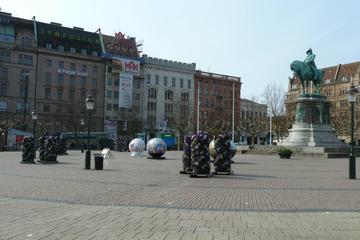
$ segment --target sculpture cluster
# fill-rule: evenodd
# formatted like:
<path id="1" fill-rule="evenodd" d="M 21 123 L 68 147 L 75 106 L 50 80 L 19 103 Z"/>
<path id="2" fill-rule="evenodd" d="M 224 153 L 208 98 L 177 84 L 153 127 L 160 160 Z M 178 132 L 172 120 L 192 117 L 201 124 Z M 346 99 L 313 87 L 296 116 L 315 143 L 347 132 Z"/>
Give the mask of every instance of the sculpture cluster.
<path id="1" fill-rule="evenodd" d="M 22 163 L 35 163 L 34 159 L 35 159 L 36 152 L 35 147 L 35 142 L 34 137 L 31 137 L 27 136 L 25 137 L 24 137 L 21 149 L 22 151 Z"/>
<path id="2" fill-rule="evenodd" d="M 57 155 L 67 154 L 66 153 L 66 140 L 61 138 L 57 136 L 51 136 L 47 137 L 43 136 L 44 137 L 40 137 L 38 142 L 39 146 L 39 162 L 44 163 L 57 163 Z"/>
<path id="3" fill-rule="evenodd" d="M 226 173 L 230 173 L 231 171 L 231 159 L 232 155 L 231 148 L 230 136 L 227 134 L 221 134 L 217 136 L 216 136 L 214 140 L 215 142 L 215 150 L 214 165 L 215 173 L 222 172 Z"/>
<path id="4" fill-rule="evenodd" d="M 210 141 L 209 136 L 205 133 L 201 133 L 203 132 L 193 135 L 187 135 L 184 137 L 183 164 L 183 170 L 179 172 L 182 174 L 191 174 L 190 177 L 203 176 L 211 176 L 210 170 L 211 170 L 210 162 L 209 145 Z M 232 174 L 231 167 L 231 159 L 233 156 L 232 151 L 231 147 L 230 136 L 227 134 L 221 134 L 214 137 L 213 143 L 214 147 L 213 148 L 214 168 L 215 171 L 214 174 Z"/>
<path id="5" fill-rule="evenodd" d="M 192 136 L 191 149 L 191 163 L 192 175 L 208 175 L 210 172 L 210 165 L 209 144 L 209 138 L 207 134 L 201 132 L 197 134 Z"/>

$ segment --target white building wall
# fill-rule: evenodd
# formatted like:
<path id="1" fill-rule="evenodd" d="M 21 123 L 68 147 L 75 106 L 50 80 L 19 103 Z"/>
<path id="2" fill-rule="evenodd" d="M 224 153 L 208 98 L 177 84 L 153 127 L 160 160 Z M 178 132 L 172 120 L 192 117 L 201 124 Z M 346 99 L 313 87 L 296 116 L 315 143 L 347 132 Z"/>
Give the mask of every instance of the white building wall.
<path id="1" fill-rule="evenodd" d="M 174 94 L 173 98 L 174 108 L 178 104 L 180 104 L 181 98 L 181 93 L 186 92 L 189 94 L 189 113 L 193 115 L 194 109 L 194 75 L 196 67 L 196 63 L 185 63 L 149 57 L 147 55 L 143 55 L 143 66 L 141 75 L 143 76 L 142 94 L 141 99 L 142 103 L 140 108 L 140 112 L 142 120 L 145 124 L 145 132 L 149 132 L 149 128 L 146 127 L 147 123 L 148 111 L 147 112 L 149 98 L 148 97 L 148 90 L 152 88 L 156 89 L 157 94 L 156 103 L 156 118 L 155 131 L 150 131 L 157 135 L 161 129 L 160 126 L 165 118 L 165 92 L 170 89 Z M 164 77 L 167 77 L 167 86 L 164 86 Z M 172 78 L 175 78 L 175 87 L 172 86 Z M 159 83 L 156 85 L 156 76 L 159 76 Z M 180 86 L 181 79 L 183 79 L 183 87 Z M 147 82 L 148 76 L 150 74 L 150 83 Z M 190 89 L 188 86 L 188 81 L 190 81 Z M 178 110 L 174 109 L 174 113 Z"/>

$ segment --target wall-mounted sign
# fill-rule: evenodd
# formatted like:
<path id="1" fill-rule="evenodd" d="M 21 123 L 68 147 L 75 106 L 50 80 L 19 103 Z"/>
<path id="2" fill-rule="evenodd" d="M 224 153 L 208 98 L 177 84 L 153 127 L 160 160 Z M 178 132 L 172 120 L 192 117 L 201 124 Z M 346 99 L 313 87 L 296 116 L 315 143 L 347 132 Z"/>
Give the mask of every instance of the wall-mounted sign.
<path id="1" fill-rule="evenodd" d="M 112 57 L 113 62 L 116 62 L 116 64 L 120 64 L 121 66 L 122 72 L 129 73 L 130 73 L 133 75 L 139 75 L 140 73 L 140 61 L 127 59 L 122 58 Z"/>
<path id="2" fill-rule="evenodd" d="M 131 108 L 132 106 L 132 96 L 133 80 L 133 76 L 132 74 L 124 73 L 120 73 L 119 95 L 119 107 L 122 108 Z"/>
<path id="3" fill-rule="evenodd" d="M 71 70 L 67 70 L 60 68 L 57 70 L 58 74 L 60 74 L 71 75 L 69 76 L 74 75 L 84 77 L 88 76 L 88 73 L 84 72 L 75 71 Z"/>

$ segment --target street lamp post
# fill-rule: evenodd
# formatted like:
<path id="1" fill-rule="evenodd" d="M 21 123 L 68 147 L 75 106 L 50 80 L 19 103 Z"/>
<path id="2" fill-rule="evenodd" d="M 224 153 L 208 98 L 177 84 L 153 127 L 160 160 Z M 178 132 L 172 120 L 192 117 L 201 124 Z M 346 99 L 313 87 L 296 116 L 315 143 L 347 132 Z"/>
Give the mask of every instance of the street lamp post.
<path id="1" fill-rule="evenodd" d="M 81 127 L 81 153 L 85 152 L 84 151 L 84 144 L 83 135 L 85 122 L 83 118 L 82 117 L 80 121 Z"/>
<path id="2" fill-rule="evenodd" d="M 92 109 L 93 111 L 94 105 L 94 101 L 91 95 L 88 95 L 88 96 L 85 101 L 86 103 L 86 107 L 88 111 L 88 128 L 87 145 L 87 149 L 85 159 L 85 169 L 90 169 L 91 159 L 90 142 L 90 129 L 91 113 Z"/>
<path id="3" fill-rule="evenodd" d="M 23 116 L 23 129 L 25 132 L 26 128 L 26 120 L 27 106 L 28 96 L 29 80 L 29 76 L 30 76 L 29 72 L 25 72 L 23 73 L 22 74 L 22 80 L 24 81 L 23 90 L 24 101 Z"/>
<path id="4" fill-rule="evenodd" d="M 38 117 L 38 115 L 35 109 L 33 110 L 31 115 L 32 115 L 33 124 L 32 131 L 34 139 L 34 143 L 35 155 L 35 159 L 36 157 L 36 150 L 37 146 L 36 141 L 37 143 L 35 135 L 36 122 Z"/>
<path id="5" fill-rule="evenodd" d="M 349 157 L 349 179 L 356 179 L 356 159 L 354 153 L 354 104 L 356 100 L 356 94 L 360 91 L 353 85 L 351 85 L 349 90 L 347 91 L 348 95 L 348 102 L 352 105 L 350 106 L 351 118 L 351 149 Z"/>

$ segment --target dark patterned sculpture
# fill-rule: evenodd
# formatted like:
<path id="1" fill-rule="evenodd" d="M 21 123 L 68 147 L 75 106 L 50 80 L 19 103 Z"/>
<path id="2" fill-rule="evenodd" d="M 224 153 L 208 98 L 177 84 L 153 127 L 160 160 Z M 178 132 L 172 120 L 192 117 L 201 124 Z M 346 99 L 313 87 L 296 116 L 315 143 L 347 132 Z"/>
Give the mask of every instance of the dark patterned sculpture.
<path id="1" fill-rule="evenodd" d="M 57 160 L 57 152 L 55 140 L 55 137 L 51 136 L 45 140 L 45 146 L 44 161 L 41 162 L 44 163 L 58 163 Z"/>
<path id="2" fill-rule="evenodd" d="M 179 172 L 182 174 L 190 174 L 192 173 L 191 162 L 191 140 L 192 136 L 190 135 L 186 135 L 184 138 L 183 158 L 183 170 Z"/>
<path id="3" fill-rule="evenodd" d="M 38 143 L 39 157 L 39 162 L 41 162 L 45 161 L 45 137 L 43 137 L 45 136 L 41 137 L 38 139 Z"/>
<path id="4" fill-rule="evenodd" d="M 21 149 L 22 151 L 22 162 L 20 162 L 25 164 L 29 163 L 32 164 L 36 162 L 34 160 L 36 152 L 35 149 L 35 144 L 34 137 L 30 137 L 26 136 L 27 137 L 24 137 Z"/>
<path id="5" fill-rule="evenodd" d="M 231 147 L 230 136 L 227 134 L 223 134 L 216 136 L 214 140 L 214 145 L 215 151 L 214 164 L 215 174 L 232 174 L 231 167 L 231 160 L 232 156 Z"/>
<path id="6" fill-rule="evenodd" d="M 192 137 L 191 148 L 191 163 L 192 173 L 189 177 L 197 177 L 202 176 L 207 177 L 211 176 L 210 171 L 210 158 L 208 146 L 209 146 L 209 138 L 207 134 L 205 133 L 200 132 Z"/>

